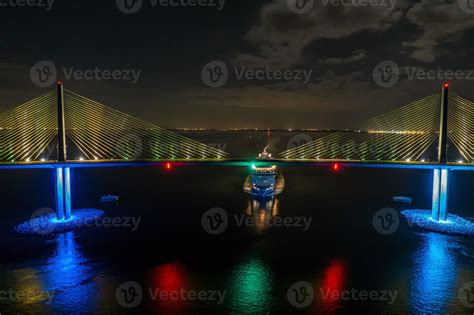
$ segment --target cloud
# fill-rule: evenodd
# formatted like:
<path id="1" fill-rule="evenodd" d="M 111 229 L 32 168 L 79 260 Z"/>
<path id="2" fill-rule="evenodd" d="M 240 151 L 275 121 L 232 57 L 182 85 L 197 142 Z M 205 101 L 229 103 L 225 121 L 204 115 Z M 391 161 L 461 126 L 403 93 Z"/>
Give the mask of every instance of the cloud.
<path id="1" fill-rule="evenodd" d="M 243 53 L 234 58 L 234 63 L 248 67 L 263 66 L 268 66 L 276 68 L 286 68 L 305 62 L 304 49 L 311 43 L 319 39 L 336 39 L 343 38 L 362 31 L 368 30 L 376 32 L 384 31 L 388 28 L 402 16 L 401 8 L 397 7 L 392 10 L 383 6 L 341 6 L 325 5 L 320 1 L 315 1 L 315 7 L 308 14 L 297 14 L 289 9 L 286 0 L 275 0 L 261 9 L 258 24 L 250 29 L 244 38 L 256 49 L 256 53 Z"/>
<path id="2" fill-rule="evenodd" d="M 346 58 L 341 57 L 335 58 L 330 58 L 323 60 L 319 60 L 318 62 L 323 64 L 332 65 L 348 63 L 362 60 L 366 58 L 367 57 L 367 53 L 366 51 L 361 49 L 362 50 L 359 50 L 353 51 L 351 56 Z"/>
<path id="3" fill-rule="evenodd" d="M 211 104 L 223 107 L 240 107 L 258 109 L 299 109 L 324 109 L 328 111 L 338 111 L 346 109 L 348 100 L 352 100 L 367 92 L 370 88 L 371 83 L 364 76 L 363 72 L 353 72 L 349 74 L 339 75 L 334 74 L 332 71 L 328 71 L 321 77 L 314 80 L 310 84 L 303 86 L 299 82 L 292 81 L 270 85 L 249 85 L 238 87 L 228 87 L 212 89 L 197 89 L 188 91 L 188 95 L 199 104 Z"/>
<path id="4" fill-rule="evenodd" d="M 474 27 L 474 16 L 462 11 L 456 1 L 453 3 L 446 3 L 445 1 L 423 0 L 421 2 L 414 4 L 412 8 L 407 12 L 407 18 L 413 23 L 417 25 L 421 28 L 422 32 L 421 36 L 416 40 L 409 42 L 404 42 L 402 45 L 415 48 L 411 57 L 419 61 L 430 63 L 435 61 L 438 52 L 438 48 L 441 44 L 457 38 L 456 35 L 467 29 Z"/>

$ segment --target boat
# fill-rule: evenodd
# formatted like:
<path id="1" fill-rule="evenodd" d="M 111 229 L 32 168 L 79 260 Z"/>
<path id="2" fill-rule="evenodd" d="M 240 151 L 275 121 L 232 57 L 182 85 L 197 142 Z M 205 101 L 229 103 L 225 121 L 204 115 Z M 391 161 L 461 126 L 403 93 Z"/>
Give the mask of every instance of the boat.
<path id="1" fill-rule="evenodd" d="M 279 171 L 276 165 L 267 164 L 263 166 L 258 166 L 254 163 L 252 163 L 252 169 L 250 173 L 245 180 L 243 188 L 245 192 L 255 196 L 262 197 L 271 197 L 282 193 L 285 183 L 283 175 L 279 173 Z M 258 154 L 258 160 L 271 160 L 271 154 L 267 151 L 267 147 L 265 147 L 262 153 Z"/>
<path id="2" fill-rule="evenodd" d="M 119 197 L 114 195 L 109 195 L 111 194 L 104 196 L 103 195 L 100 199 L 101 202 L 106 203 L 118 202 L 119 201 Z"/>
<path id="3" fill-rule="evenodd" d="M 403 203 L 408 204 L 412 203 L 412 198 L 404 196 L 394 196 L 393 199 L 394 202 L 399 203 Z"/>

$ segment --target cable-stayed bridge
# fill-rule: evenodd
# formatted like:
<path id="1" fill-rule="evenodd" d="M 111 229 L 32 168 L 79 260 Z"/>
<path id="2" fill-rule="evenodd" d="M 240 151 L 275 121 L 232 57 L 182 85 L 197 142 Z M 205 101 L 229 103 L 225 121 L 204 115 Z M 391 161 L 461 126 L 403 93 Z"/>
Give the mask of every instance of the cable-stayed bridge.
<path id="1" fill-rule="evenodd" d="M 71 168 L 113 166 L 139 166 L 150 163 L 189 162 L 224 163 L 235 164 L 249 162 L 231 158 L 227 153 L 172 132 L 65 89 L 59 82 L 56 90 L 47 93 L 0 115 L 0 168 L 51 168 L 55 170 L 56 186 L 56 206 L 58 219 L 71 219 Z M 359 132 L 337 132 L 280 153 L 279 159 L 263 162 L 306 164 L 343 163 L 348 166 L 434 169 L 432 218 L 438 221 L 447 221 L 448 174 L 450 170 L 474 170 L 474 103 L 457 95 L 449 93 L 449 86 L 444 84 L 442 91 L 374 118 L 360 125 Z"/>
<path id="2" fill-rule="evenodd" d="M 279 155 L 282 159 L 318 161 L 324 160 L 355 161 L 369 161 L 374 163 L 389 162 L 400 162 L 417 163 L 440 162 L 440 150 L 446 152 L 442 162 L 465 163 L 471 164 L 474 160 L 474 103 L 454 94 L 448 96 L 449 107 L 447 115 L 446 148 L 440 147 L 440 137 L 443 133 L 441 122 L 441 94 L 438 93 L 399 108 L 363 123 L 357 128 L 358 132 L 337 132 L 283 152 Z"/>
<path id="3" fill-rule="evenodd" d="M 129 115 L 65 89 L 60 84 L 57 91 L 52 91 L 30 101 L 0 115 L 0 162 L 7 163 L 18 163 L 84 161 L 127 161 L 200 160 L 216 161 L 226 158 L 228 154 L 222 151 L 190 139 Z"/>
<path id="4" fill-rule="evenodd" d="M 0 115 L 0 164 L 4 166 L 20 164 L 25 165 L 80 162 L 84 164 L 110 162 L 141 162 L 184 161 L 211 162 L 234 161 L 227 153 L 139 119 L 63 88 L 59 83 L 57 90 L 49 92 Z M 448 92 L 448 87 L 444 87 L 441 93 L 434 94 L 364 122 L 354 131 L 333 133 L 279 154 L 276 162 L 340 162 L 418 165 L 438 163 L 473 164 L 474 158 L 474 103 L 457 95 Z M 447 108 L 446 113 L 442 115 L 444 104 Z"/>

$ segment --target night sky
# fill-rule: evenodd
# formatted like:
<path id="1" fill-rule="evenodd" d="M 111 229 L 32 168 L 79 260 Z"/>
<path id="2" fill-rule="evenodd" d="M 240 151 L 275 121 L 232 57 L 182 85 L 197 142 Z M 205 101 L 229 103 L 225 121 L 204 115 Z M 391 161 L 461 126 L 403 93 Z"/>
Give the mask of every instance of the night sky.
<path id="1" fill-rule="evenodd" d="M 474 1 L 465 0 L 439 1 L 434 0 L 408 1 L 373 0 L 377 5 L 343 5 L 338 1 L 315 0 L 313 7 L 310 0 L 298 0 L 300 7 L 309 12 L 295 12 L 294 0 L 257 1 L 251 0 L 200 0 L 215 6 L 187 6 L 153 5 L 151 0 L 130 0 L 131 9 L 139 9 L 136 13 L 125 13 L 119 9 L 125 0 L 55 1 L 49 11 L 46 7 L 20 7 L 11 5 L 26 0 L 0 0 L 0 110 L 4 111 L 51 90 L 54 86 L 40 87 L 35 84 L 33 66 L 44 60 L 52 61 L 57 69 L 57 79 L 62 80 L 68 89 L 163 127 L 174 128 L 351 128 L 366 119 L 437 92 L 443 81 L 452 81 L 452 92 L 474 101 L 474 53 Z M 382 87 L 377 82 L 378 64 L 388 60 L 399 66 L 399 80 L 389 87 Z M 224 62 L 227 70 L 227 79 L 219 88 L 206 85 L 207 64 L 216 60 Z M 117 70 L 121 77 L 108 79 L 68 77 L 70 70 L 95 70 Z M 457 79 L 409 77 L 413 69 L 460 71 Z M 136 83 L 125 79 L 129 69 L 140 73 Z M 266 70 L 260 81 L 251 72 Z M 199 0 L 178 0 L 188 4 Z M 309 80 L 304 80 L 303 73 L 310 74 Z M 364 4 L 369 0 L 350 0 Z"/>

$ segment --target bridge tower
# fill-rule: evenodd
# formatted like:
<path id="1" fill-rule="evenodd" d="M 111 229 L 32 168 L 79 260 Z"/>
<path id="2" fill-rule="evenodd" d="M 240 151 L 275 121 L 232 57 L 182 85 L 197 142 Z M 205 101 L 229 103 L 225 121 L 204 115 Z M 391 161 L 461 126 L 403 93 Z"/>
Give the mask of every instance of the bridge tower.
<path id="1" fill-rule="evenodd" d="M 440 121 L 438 154 L 438 161 L 439 167 L 434 169 L 433 186 L 432 215 L 432 219 L 436 221 L 447 221 L 448 217 L 448 187 L 449 171 L 445 166 L 447 162 L 447 144 L 448 128 L 449 88 L 449 84 L 447 83 L 442 86 L 441 99 Z"/>
<path id="2" fill-rule="evenodd" d="M 64 110 L 64 91 L 62 82 L 59 81 L 57 84 L 57 101 L 58 107 L 57 105 L 58 115 L 58 138 L 57 142 L 58 154 L 58 162 L 62 163 L 66 162 L 67 156 L 65 125 Z"/>
<path id="3" fill-rule="evenodd" d="M 58 126 L 57 149 L 58 166 L 55 169 L 55 181 L 56 211 L 58 220 L 67 220 L 71 218 L 71 172 L 69 167 L 59 164 L 62 163 L 66 163 L 67 159 L 66 133 L 65 126 L 64 103 L 64 90 L 62 82 L 58 81 L 57 84 L 57 100 Z"/>

